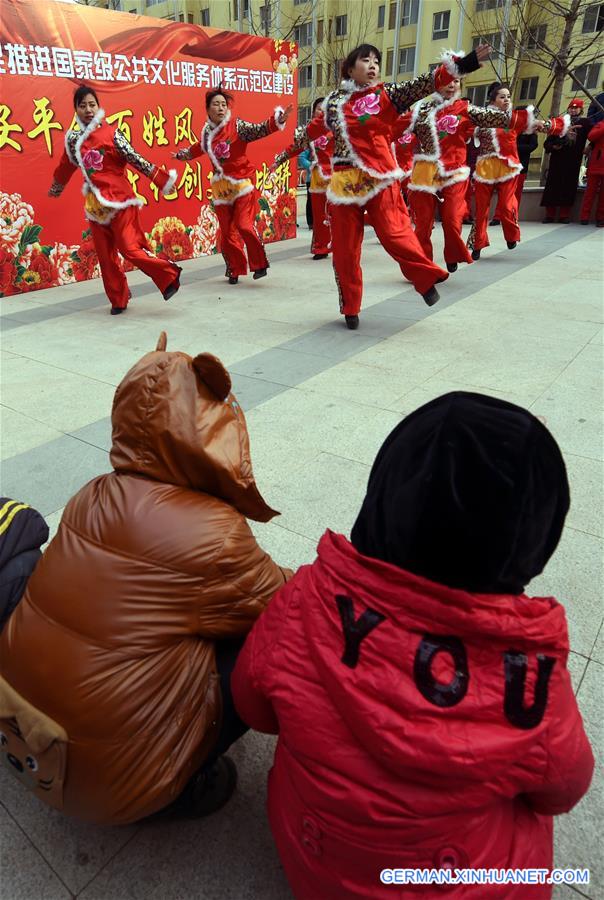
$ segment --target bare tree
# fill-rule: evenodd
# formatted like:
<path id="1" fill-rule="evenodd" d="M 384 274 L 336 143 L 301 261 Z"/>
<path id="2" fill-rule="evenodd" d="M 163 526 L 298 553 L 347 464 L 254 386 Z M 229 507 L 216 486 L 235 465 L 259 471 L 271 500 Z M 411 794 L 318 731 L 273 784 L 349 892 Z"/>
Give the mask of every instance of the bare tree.
<path id="1" fill-rule="evenodd" d="M 522 71 L 522 63 L 530 62 L 547 72 L 547 84 L 535 106 L 540 105 L 551 89 L 551 115 L 559 115 L 566 76 L 572 77 L 575 85 L 591 99 L 596 100 L 575 73 L 576 68 L 600 62 L 604 54 L 604 31 L 597 29 L 600 23 L 594 19 L 594 30 L 585 32 L 578 26 L 585 21 L 585 16 L 596 16 L 600 5 L 591 0 L 503 0 L 476 4 L 471 0 L 457 0 L 462 12 L 471 24 L 477 36 L 493 44 L 495 52 L 491 61 L 494 77 L 507 81 L 513 92 Z"/>

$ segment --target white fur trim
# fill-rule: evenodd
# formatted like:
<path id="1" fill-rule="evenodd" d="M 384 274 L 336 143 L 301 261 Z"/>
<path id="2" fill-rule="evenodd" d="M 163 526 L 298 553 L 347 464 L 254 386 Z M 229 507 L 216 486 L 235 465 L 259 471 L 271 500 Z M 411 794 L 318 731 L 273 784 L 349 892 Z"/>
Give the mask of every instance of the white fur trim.
<path id="1" fill-rule="evenodd" d="M 329 202 L 335 205 L 350 205 L 363 206 L 380 192 L 398 180 L 398 176 L 395 178 L 389 175 L 387 178 L 383 178 L 375 187 L 361 198 L 357 197 L 343 197 L 340 195 L 335 195 L 331 190 L 331 185 L 327 189 L 327 198 Z"/>
<path id="2" fill-rule="evenodd" d="M 99 109 L 91 121 L 79 137 L 74 146 L 74 153 L 79 167 L 83 175 L 84 179 L 83 192 L 85 196 L 90 192 L 92 192 L 100 204 L 109 209 L 117 211 L 124 209 L 130 206 L 142 206 L 144 201 L 134 197 L 124 201 L 111 201 L 105 198 L 97 187 L 93 184 L 88 175 L 82 160 L 81 149 L 83 145 L 91 133 L 99 127 L 104 119 L 105 113 L 103 109 Z M 93 215 L 86 212 L 86 218 L 92 221 L 99 221 Z M 112 216 L 99 223 L 104 225 L 109 223 L 113 217 Z"/>
<path id="3" fill-rule="evenodd" d="M 524 133 L 533 134 L 536 126 L 536 119 L 534 113 L 534 105 L 530 105 L 526 107 L 527 119 L 527 125 Z"/>
<path id="4" fill-rule="evenodd" d="M 450 74 L 455 77 L 461 77 L 460 73 L 455 62 L 455 58 L 462 58 L 466 55 L 464 51 L 455 51 L 451 49 L 447 50 L 442 49 L 440 56 L 440 60 Z"/>
<path id="5" fill-rule="evenodd" d="M 562 118 L 564 124 L 563 129 L 559 137 L 565 137 L 568 132 L 571 122 L 571 118 L 569 114 L 565 113 Z"/>
<path id="6" fill-rule="evenodd" d="M 349 96 L 344 96 L 337 99 L 336 104 L 336 113 L 342 136 L 346 145 L 350 159 L 341 161 L 344 163 L 352 161 L 353 165 L 357 168 L 365 172 L 372 177 L 379 179 L 397 179 L 401 177 L 402 173 L 393 158 L 394 168 L 387 172 L 380 172 L 367 166 L 360 158 L 354 149 L 349 135 L 343 108 L 344 104 L 349 100 Z M 336 163 L 335 157 L 333 162 Z"/>
<path id="7" fill-rule="evenodd" d="M 170 169 L 168 172 L 169 178 L 166 184 L 162 189 L 162 195 L 167 196 L 171 191 L 176 181 L 178 173 L 176 169 Z"/>
<path id="8" fill-rule="evenodd" d="M 280 106 L 276 106 L 274 110 L 274 119 L 275 125 L 279 131 L 283 131 L 287 125 L 286 121 L 282 122 L 279 121 L 279 116 L 285 112 L 284 108 Z"/>
<path id="9" fill-rule="evenodd" d="M 214 167 L 214 171 L 220 173 L 221 177 L 224 173 L 222 167 L 215 156 L 213 150 L 213 140 L 216 134 L 224 128 L 231 118 L 231 111 L 227 109 L 227 113 L 222 122 L 215 124 L 208 120 L 202 129 L 201 138 L 202 147 L 210 158 Z M 206 137 L 206 145 L 204 148 L 204 134 Z"/>
<path id="10" fill-rule="evenodd" d="M 244 196 L 248 194 L 254 190 L 254 184 L 249 184 L 238 193 L 236 197 L 232 200 L 222 200 L 213 198 L 214 205 L 227 205 L 232 206 L 239 198 Z M 238 183 L 235 179 L 225 179 L 235 184 Z M 213 177 L 212 182 L 217 179 Z M 221 177 L 226 178 L 226 175 Z"/>
<path id="11" fill-rule="evenodd" d="M 440 160 L 436 161 L 438 173 L 441 179 L 441 183 L 437 186 L 419 185 L 408 184 L 408 189 L 413 190 L 422 191 L 434 194 L 438 193 L 439 191 L 456 183 L 466 181 L 470 175 L 470 168 L 465 166 L 452 170 L 445 170 Z"/>

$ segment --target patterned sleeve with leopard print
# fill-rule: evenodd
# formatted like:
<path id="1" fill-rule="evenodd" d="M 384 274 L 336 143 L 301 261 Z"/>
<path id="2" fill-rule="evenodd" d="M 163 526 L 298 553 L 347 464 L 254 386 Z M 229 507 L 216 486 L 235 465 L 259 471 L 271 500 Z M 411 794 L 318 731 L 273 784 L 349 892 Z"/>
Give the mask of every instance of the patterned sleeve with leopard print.
<path id="1" fill-rule="evenodd" d="M 252 142 L 268 136 L 271 132 L 270 118 L 260 123 L 252 123 L 241 119 L 237 119 L 237 133 L 239 138 L 246 142 Z"/>
<path id="2" fill-rule="evenodd" d="M 134 149 L 120 130 L 116 129 L 114 135 L 114 145 L 118 153 L 132 166 L 147 177 L 152 178 L 156 169 L 155 165 L 151 163 L 142 156 Z"/>
<path id="3" fill-rule="evenodd" d="M 477 107 L 470 104 L 468 106 L 468 113 L 469 117 L 473 123 L 481 127 L 492 128 L 505 128 L 510 125 L 511 117 L 510 113 L 490 108 Z"/>

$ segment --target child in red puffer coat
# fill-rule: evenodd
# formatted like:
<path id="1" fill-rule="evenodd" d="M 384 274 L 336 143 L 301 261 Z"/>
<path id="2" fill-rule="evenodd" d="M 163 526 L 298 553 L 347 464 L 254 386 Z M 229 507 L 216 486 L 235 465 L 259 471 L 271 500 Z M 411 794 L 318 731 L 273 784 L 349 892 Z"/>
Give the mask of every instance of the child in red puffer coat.
<path id="1" fill-rule="evenodd" d="M 588 789 L 594 762 L 566 668 L 569 646 L 564 608 L 552 597 L 527 597 L 524 586 L 543 569 L 558 543 L 570 501 L 564 462 L 553 437 L 533 415 L 507 402 L 461 391 L 434 400 L 407 417 L 388 437 L 374 462 L 366 496 L 349 540 L 328 530 L 321 539 L 315 563 L 303 567 L 279 592 L 254 626 L 239 657 L 232 683 L 238 713 L 254 729 L 280 735 L 268 790 L 269 817 L 277 848 L 294 894 L 300 900 L 340 900 L 401 896 L 442 897 L 442 886 L 404 887 L 383 882 L 391 869 L 551 868 L 553 816 L 570 810 Z M 468 897 L 543 900 L 551 896 L 550 885 L 458 885 L 445 890 L 448 900 Z"/>

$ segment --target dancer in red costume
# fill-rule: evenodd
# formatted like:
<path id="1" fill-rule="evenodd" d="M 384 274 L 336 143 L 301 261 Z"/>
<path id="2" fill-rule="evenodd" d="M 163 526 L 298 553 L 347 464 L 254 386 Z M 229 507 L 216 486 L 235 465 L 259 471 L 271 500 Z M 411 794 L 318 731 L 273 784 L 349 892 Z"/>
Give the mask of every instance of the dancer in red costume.
<path id="1" fill-rule="evenodd" d="M 255 168 L 247 156 L 247 144 L 284 128 L 293 108 L 290 104 L 285 110 L 277 106 L 272 117 L 257 125 L 232 116 L 233 97 L 221 89 L 207 92 L 205 102 L 208 119 L 202 131 L 200 141 L 173 154 L 178 159 L 190 160 L 206 153 L 213 164 L 212 192 L 214 204 L 220 226 L 223 255 L 227 263 L 227 275 L 230 284 L 236 284 L 239 277 L 248 274 L 248 261 L 255 280 L 266 276 L 269 265 L 264 248 L 255 228 L 255 217 L 257 210 L 257 198 L 254 184 Z M 240 240 L 240 235 L 247 250 L 247 259 Z"/>
<path id="2" fill-rule="evenodd" d="M 474 174 L 476 211 L 475 222 L 467 241 L 473 260 L 479 259 L 482 250 L 490 244 L 487 231 L 490 205 L 494 188 L 498 190 L 498 214 L 508 249 L 514 249 L 520 239 L 520 229 L 518 223 L 518 203 L 516 193 L 516 180 L 522 171 L 517 149 L 517 137 L 521 134 L 545 131 L 554 136 L 565 136 L 571 120 L 568 115 L 544 121 L 535 118 L 534 107 L 530 106 L 523 110 L 512 110 L 510 91 L 506 84 L 495 81 L 488 90 L 489 105 L 486 110 L 501 111 L 512 114 L 507 128 L 477 128 L 474 138 L 480 149 Z"/>
<path id="3" fill-rule="evenodd" d="M 400 115 L 413 103 L 434 90 L 435 77 L 431 72 L 408 82 L 386 83 L 378 81 L 382 55 L 376 47 L 365 43 L 351 52 L 342 65 L 342 83 L 337 90 L 328 95 L 319 113 L 307 125 L 297 129 L 293 147 L 305 147 L 312 141 L 331 132 L 334 137 L 333 167 L 327 197 L 330 207 L 333 264 L 340 297 L 340 310 L 345 316 L 348 328 L 357 329 L 362 299 L 362 273 L 360 262 L 365 209 L 383 247 L 399 263 L 405 274 L 429 306 L 440 298 L 434 284 L 446 279 L 447 273 L 427 258 L 413 233 L 398 183 L 402 173 L 396 164 L 391 148 L 392 132 Z M 481 47 L 464 59 L 448 53 L 445 64 L 436 71 L 444 83 L 463 72 L 474 71 L 488 55 L 489 48 Z"/>
<path id="4" fill-rule="evenodd" d="M 604 120 L 602 120 L 589 131 L 588 138 L 591 144 L 591 149 L 587 171 L 587 184 L 581 209 L 580 216 L 581 225 L 588 225 L 593 204 L 597 197 L 596 220 L 597 227 L 604 227 Z"/>
<path id="5" fill-rule="evenodd" d="M 402 173 L 400 181 L 401 192 L 406 205 L 409 207 L 408 192 L 408 186 L 412 171 L 413 165 L 413 156 L 417 149 L 417 140 L 414 134 L 408 132 L 407 130 L 411 122 L 412 115 L 410 111 L 400 117 L 393 132 L 393 136 L 392 149 L 398 166 Z"/>
<path id="6" fill-rule="evenodd" d="M 112 315 L 123 313 L 127 306 L 130 294 L 126 277 L 119 262 L 117 252 L 151 278 L 168 301 L 178 290 L 181 267 L 171 262 L 154 256 L 150 251 L 139 220 L 138 208 L 143 202 L 136 198 L 124 171 L 126 165 L 130 165 L 146 176 L 166 194 L 171 192 L 176 176 L 176 170 L 166 172 L 146 160 L 135 151 L 117 127 L 108 125 L 103 121 L 105 113 L 99 106 L 97 94 L 83 84 L 74 92 L 74 106 L 79 124 L 79 131 L 69 130 L 65 137 L 65 149 L 53 176 L 53 183 L 49 191 L 49 197 L 59 197 L 77 167 L 84 176 L 85 210 L 99 262 L 105 290 L 110 301 Z"/>
<path id="7" fill-rule="evenodd" d="M 333 140 L 323 135 L 310 144 L 311 168 L 311 176 L 308 190 L 311 198 L 313 221 L 313 228 L 311 250 L 314 260 L 319 260 L 327 258 L 331 250 L 331 230 L 328 215 L 326 195 L 331 173 L 331 158 L 333 150 Z M 325 98 L 321 97 L 315 100 L 312 107 L 313 117 Z"/>
<path id="8" fill-rule="evenodd" d="M 467 141 L 471 136 L 476 125 L 506 127 L 509 116 L 504 112 L 487 110 L 470 105 L 468 101 L 460 99 L 460 78 L 444 78 L 442 68 L 435 73 L 435 92 L 414 107 L 409 131 L 417 135 L 421 151 L 415 155 L 409 190 L 416 234 L 427 256 L 433 258 L 431 235 L 434 224 L 437 200 L 441 201 L 440 212 L 445 241 L 444 258 L 449 272 L 455 272 L 460 262 L 471 263 L 471 258 L 462 237 L 462 224 L 466 208 L 467 182 L 470 172 L 467 162 Z"/>

